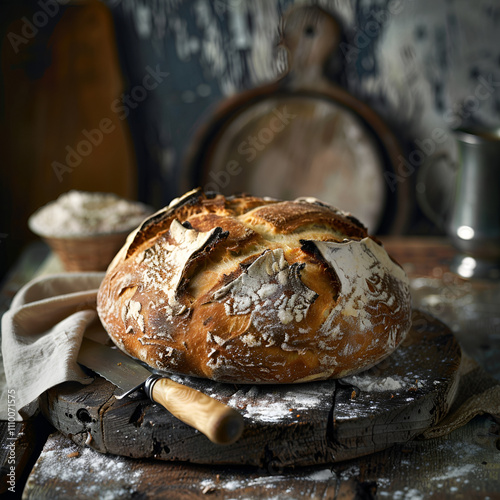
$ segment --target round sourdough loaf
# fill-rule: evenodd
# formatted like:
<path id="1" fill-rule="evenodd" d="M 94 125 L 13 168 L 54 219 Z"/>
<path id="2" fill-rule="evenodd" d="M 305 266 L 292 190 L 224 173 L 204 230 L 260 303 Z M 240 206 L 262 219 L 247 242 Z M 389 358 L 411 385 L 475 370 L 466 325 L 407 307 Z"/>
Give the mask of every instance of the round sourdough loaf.
<path id="1" fill-rule="evenodd" d="M 408 332 L 411 322 L 411 304 L 407 277 L 401 267 L 390 258 L 379 242 L 368 235 L 363 225 L 350 215 L 312 198 L 283 201 L 246 196 L 225 197 L 219 194 L 206 194 L 198 189 L 188 193 L 147 219 L 129 238 L 108 269 L 98 294 L 98 313 L 108 333 L 119 348 L 156 369 L 234 383 L 290 383 L 341 377 L 367 369 L 392 353 Z"/>

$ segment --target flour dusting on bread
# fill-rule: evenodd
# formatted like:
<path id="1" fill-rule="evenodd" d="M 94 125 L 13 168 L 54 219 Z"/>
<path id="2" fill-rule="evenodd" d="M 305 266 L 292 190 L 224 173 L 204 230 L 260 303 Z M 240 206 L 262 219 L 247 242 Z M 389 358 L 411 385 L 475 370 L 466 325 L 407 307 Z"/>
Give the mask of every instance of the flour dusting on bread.
<path id="1" fill-rule="evenodd" d="M 389 257 L 379 242 L 369 236 L 362 224 L 350 215 L 313 198 L 284 201 L 246 196 L 209 195 L 195 189 L 150 217 L 132 234 L 109 268 L 98 294 L 98 313 L 110 336 L 120 348 L 157 369 L 237 383 L 292 383 L 346 376 L 369 368 L 392 353 L 410 329 L 411 305 L 407 278 L 402 268 Z"/>
<path id="2" fill-rule="evenodd" d="M 293 321 L 300 322 L 306 315 L 310 305 L 315 299 L 317 294 L 305 286 L 300 279 L 300 270 L 303 266 L 296 264 L 290 266 L 284 257 L 283 249 L 266 250 L 237 278 L 218 290 L 214 295 L 215 300 L 223 301 L 227 315 L 242 314 L 251 314 L 261 309 L 274 311 L 281 323 L 285 325 Z"/>

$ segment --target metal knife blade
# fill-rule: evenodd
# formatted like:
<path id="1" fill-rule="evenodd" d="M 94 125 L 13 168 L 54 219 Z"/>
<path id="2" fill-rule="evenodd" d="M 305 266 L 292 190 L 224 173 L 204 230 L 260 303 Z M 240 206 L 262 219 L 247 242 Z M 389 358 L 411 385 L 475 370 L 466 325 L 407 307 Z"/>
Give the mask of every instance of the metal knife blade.
<path id="1" fill-rule="evenodd" d="M 107 379 L 119 388 L 114 395 L 119 399 L 143 386 L 146 394 L 151 400 L 160 404 L 181 421 L 195 428 L 204 434 L 213 442 L 217 444 L 232 444 L 242 435 L 244 424 L 243 417 L 236 410 L 201 392 L 157 374 L 153 374 L 137 361 L 118 350 L 83 337 L 77 361 Z"/>
<path id="2" fill-rule="evenodd" d="M 115 396 L 120 398 L 143 385 L 152 373 L 136 361 L 116 348 L 109 347 L 89 339 L 83 338 L 77 361 L 81 364 L 94 371 L 118 387 Z"/>

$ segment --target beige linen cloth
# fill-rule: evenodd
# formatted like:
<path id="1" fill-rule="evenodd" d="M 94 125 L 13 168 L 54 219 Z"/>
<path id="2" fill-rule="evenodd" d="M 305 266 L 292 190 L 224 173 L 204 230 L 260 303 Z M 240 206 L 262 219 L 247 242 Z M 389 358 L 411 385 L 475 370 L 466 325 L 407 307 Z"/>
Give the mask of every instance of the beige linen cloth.
<path id="1" fill-rule="evenodd" d="M 78 352 L 84 332 L 87 336 L 106 335 L 97 318 L 96 307 L 97 290 L 105 273 L 66 273 L 36 279 L 24 286 L 15 297 L 9 311 L 2 317 L 2 350 L 5 373 L 0 410 L 0 419 L 6 420 L 7 391 L 14 389 L 16 408 L 20 413 L 17 419 L 28 418 L 37 412 L 37 398 L 49 388 L 66 381 L 75 381 L 87 384 L 93 380 L 83 373 L 76 361 Z M 486 413 L 500 419 L 500 382 L 487 374 L 470 357 L 464 356 L 461 366 L 457 394 L 448 414 L 435 426 L 424 433 L 422 437 L 431 438 L 444 435 L 465 424 L 476 415 Z"/>
<path id="2" fill-rule="evenodd" d="M 66 381 L 76 381 L 88 385 L 93 379 L 85 375 L 76 361 L 84 332 L 97 321 L 96 302 L 97 291 L 105 273 L 65 273 L 35 279 L 23 287 L 15 296 L 9 310 L 2 316 L 2 351 L 4 375 L 0 407 L 0 419 L 7 420 L 6 402 L 13 399 L 17 410 L 22 415 L 16 415 L 17 419 L 28 418 L 37 412 L 37 398 L 49 388 Z"/>

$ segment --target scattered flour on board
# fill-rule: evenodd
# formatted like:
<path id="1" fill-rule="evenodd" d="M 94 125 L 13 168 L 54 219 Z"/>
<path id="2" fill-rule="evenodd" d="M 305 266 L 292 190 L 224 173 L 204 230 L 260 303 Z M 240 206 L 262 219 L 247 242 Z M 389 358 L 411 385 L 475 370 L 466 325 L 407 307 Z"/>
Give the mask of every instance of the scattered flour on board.
<path id="1" fill-rule="evenodd" d="M 106 500 L 125 498 L 130 498 L 131 494 L 141 481 L 141 471 L 133 469 L 134 461 L 124 457 L 102 454 L 90 448 L 81 448 L 76 445 L 45 451 L 35 466 L 35 470 L 44 483 L 49 480 L 57 478 L 60 490 L 64 489 L 64 483 L 71 483 L 71 489 L 81 490 L 91 497 L 94 492 L 97 499 Z M 102 487 L 103 481 L 110 486 L 108 492 Z M 93 478 L 92 485 L 87 482 L 89 477 Z M 70 460 L 71 467 L 68 467 L 68 460 Z"/>
<path id="2" fill-rule="evenodd" d="M 204 479 L 199 484 L 202 491 L 215 491 L 217 488 L 226 492 L 236 492 L 239 490 L 256 486 L 263 487 L 269 490 L 276 488 L 278 484 L 290 482 L 290 477 L 285 475 L 273 475 L 271 476 L 251 477 L 247 479 L 221 478 L 216 481 L 213 479 Z M 335 476 L 330 468 L 326 468 L 295 476 L 295 479 L 304 481 L 323 482 L 327 482 L 331 480 L 335 480 Z M 275 498 L 284 498 L 279 496 Z M 239 495 L 237 498 L 242 499 Z M 274 498 L 270 496 L 269 499 Z"/>
<path id="3" fill-rule="evenodd" d="M 358 465 L 351 465 L 340 473 L 340 479 L 343 481 L 347 481 L 351 478 L 354 477 L 359 476 L 360 472 L 360 469 Z"/>
<path id="4" fill-rule="evenodd" d="M 332 470 L 328 469 L 324 469 L 311 473 L 310 475 L 306 476 L 306 479 L 313 481 L 326 481 L 330 480 L 333 476 Z"/>
<path id="5" fill-rule="evenodd" d="M 363 375 L 355 375 L 343 378 L 342 381 L 348 384 L 351 384 L 363 391 L 372 392 L 398 391 L 408 384 L 405 380 L 397 376 L 391 377 L 374 377 Z"/>
<path id="6" fill-rule="evenodd" d="M 322 397 L 309 393 L 302 393 L 299 391 L 293 391 L 277 394 L 263 392 L 259 395 L 258 404 L 254 404 L 256 394 L 259 390 L 255 385 L 247 392 L 242 390 L 235 393 L 227 403 L 230 406 L 242 409 L 244 418 L 245 417 L 265 422 L 277 422 L 282 421 L 284 416 L 288 416 L 293 417 L 298 412 L 312 408 L 316 408 L 325 401 Z"/>
<path id="7" fill-rule="evenodd" d="M 392 492 L 386 492 L 382 491 L 376 493 L 380 497 L 389 497 L 393 500 L 425 500 L 425 495 L 421 492 L 415 488 L 405 487 L 404 490 L 399 490 Z"/>
<path id="8" fill-rule="evenodd" d="M 471 464 L 466 464 L 459 467 L 448 466 L 444 474 L 437 476 L 432 477 L 432 480 L 436 481 L 441 480 L 446 480 L 450 479 L 461 478 L 470 473 L 475 469 L 475 465 Z"/>

